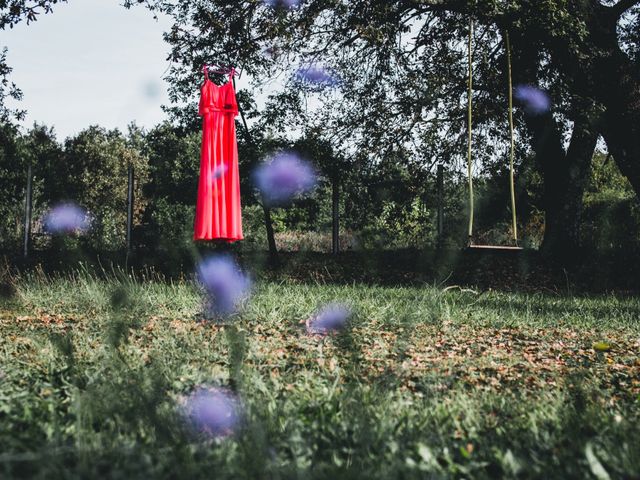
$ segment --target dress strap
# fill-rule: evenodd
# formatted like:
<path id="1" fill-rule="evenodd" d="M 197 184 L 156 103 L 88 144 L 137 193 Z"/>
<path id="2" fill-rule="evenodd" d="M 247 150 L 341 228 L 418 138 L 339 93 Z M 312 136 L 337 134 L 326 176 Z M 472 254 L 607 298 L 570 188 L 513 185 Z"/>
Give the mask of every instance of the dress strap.
<path id="1" fill-rule="evenodd" d="M 205 75 L 205 80 L 209 80 L 208 73 L 208 65 L 204 65 L 202 71 L 203 69 L 204 77 Z"/>
<path id="2" fill-rule="evenodd" d="M 229 81 L 233 81 L 234 75 L 235 77 L 235 71 L 236 73 L 235 67 L 231 67 L 231 69 L 229 75 Z"/>

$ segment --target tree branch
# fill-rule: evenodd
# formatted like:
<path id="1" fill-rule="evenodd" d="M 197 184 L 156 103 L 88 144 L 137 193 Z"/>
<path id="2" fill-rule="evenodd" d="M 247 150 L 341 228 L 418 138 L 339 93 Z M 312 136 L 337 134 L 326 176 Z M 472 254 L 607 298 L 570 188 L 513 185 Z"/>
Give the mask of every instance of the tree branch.
<path id="1" fill-rule="evenodd" d="M 640 4 L 640 0 L 619 0 L 616 4 L 611 7 L 612 11 L 616 18 L 622 16 L 626 11 L 635 6 Z"/>

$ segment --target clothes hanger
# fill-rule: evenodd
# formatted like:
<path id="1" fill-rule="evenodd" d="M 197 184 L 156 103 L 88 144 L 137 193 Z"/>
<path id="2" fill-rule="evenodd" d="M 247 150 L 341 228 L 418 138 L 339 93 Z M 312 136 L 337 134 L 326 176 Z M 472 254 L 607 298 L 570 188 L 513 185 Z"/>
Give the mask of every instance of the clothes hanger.
<path id="1" fill-rule="evenodd" d="M 241 71 L 236 70 L 235 66 L 231 65 L 219 65 L 211 64 L 213 65 L 205 64 L 203 67 L 203 71 L 207 80 L 209 78 L 207 73 L 230 75 L 231 78 L 236 77 L 241 78 Z"/>

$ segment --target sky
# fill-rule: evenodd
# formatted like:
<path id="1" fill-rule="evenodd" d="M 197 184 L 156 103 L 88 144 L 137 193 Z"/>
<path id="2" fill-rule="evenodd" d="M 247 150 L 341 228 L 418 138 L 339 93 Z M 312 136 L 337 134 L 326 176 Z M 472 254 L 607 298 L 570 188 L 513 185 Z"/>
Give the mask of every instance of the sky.
<path id="1" fill-rule="evenodd" d="M 91 125 L 98 125 L 108 128 L 118 128 L 124 133 L 131 120 L 148 129 L 166 119 L 166 115 L 161 109 L 161 104 L 168 104 L 167 85 L 162 79 L 170 64 L 166 59 L 170 48 L 162 39 L 162 34 L 171 25 L 167 18 L 154 19 L 149 11 L 141 7 L 125 9 L 119 0 L 71 0 L 54 6 L 53 13 L 39 15 L 38 20 L 27 25 L 24 21 L 13 28 L 0 32 L 0 46 L 8 46 L 7 62 L 13 70 L 9 77 L 22 91 L 24 96 L 21 102 L 8 101 L 8 106 L 27 110 L 26 119 L 20 124 L 27 128 L 37 122 L 54 127 L 59 142 Z"/>

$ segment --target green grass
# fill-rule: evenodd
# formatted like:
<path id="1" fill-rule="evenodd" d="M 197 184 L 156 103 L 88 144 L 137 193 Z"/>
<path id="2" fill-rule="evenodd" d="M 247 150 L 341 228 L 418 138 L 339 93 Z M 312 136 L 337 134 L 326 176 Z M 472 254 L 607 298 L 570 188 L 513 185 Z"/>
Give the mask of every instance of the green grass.
<path id="1" fill-rule="evenodd" d="M 190 281 L 165 282 L 153 276 L 138 280 L 120 274 L 104 279 L 85 272 L 51 279 L 40 272 L 14 277 L 15 296 L 0 302 L 0 477 L 5 478 L 404 478 L 631 478 L 640 476 L 640 362 L 640 302 L 637 298 L 585 297 L 469 291 L 432 286 L 395 288 L 356 285 L 346 286 L 260 281 L 243 311 L 228 326 L 197 323 L 201 303 L 197 289 Z M 203 383 L 231 387 L 241 396 L 246 412 L 245 422 L 235 437 L 216 441 L 195 438 L 187 433 L 176 410 L 177 398 Z M 329 300 L 350 303 L 355 313 L 347 331 L 324 339 L 306 335 L 302 322 Z M 611 344 L 610 352 L 595 351 L 595 342 Z"/>

